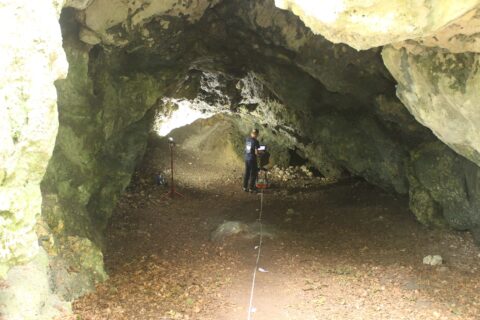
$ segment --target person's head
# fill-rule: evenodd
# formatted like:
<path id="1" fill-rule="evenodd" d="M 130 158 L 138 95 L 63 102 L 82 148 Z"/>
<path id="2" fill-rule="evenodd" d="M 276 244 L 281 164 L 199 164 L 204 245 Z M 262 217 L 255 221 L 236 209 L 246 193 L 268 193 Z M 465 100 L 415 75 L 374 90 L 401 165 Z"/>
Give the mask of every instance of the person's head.
<path id="1" fill-rule="evenodd" d="M 259 130 L 255 128 L 256 129 L 252 129 L 251 133 L 251 137 L 253 138 L 257 138 L 259 134 Z"/>

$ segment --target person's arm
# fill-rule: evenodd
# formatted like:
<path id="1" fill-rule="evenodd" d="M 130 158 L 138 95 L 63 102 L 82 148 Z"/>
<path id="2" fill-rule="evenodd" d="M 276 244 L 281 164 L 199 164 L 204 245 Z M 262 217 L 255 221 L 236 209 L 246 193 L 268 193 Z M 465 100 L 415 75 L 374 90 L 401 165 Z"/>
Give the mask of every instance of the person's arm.
<path id="1" fill-rule="evenodd" d="M 255 145 L 255 154 L 258 155 L 260 154 L 258 153 L 260 153 L 258 149 L 260 148 L 260 144 L 258 140 L 256 140 Z"/>

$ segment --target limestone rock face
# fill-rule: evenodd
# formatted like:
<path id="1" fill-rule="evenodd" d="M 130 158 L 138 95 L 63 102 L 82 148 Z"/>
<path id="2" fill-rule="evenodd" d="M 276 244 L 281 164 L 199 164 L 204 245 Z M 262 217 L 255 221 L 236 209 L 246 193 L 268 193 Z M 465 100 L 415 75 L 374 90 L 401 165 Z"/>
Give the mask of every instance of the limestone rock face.
<path id="1" fill-rule="evenodd" d="M 76 9 L 80 9 L 82 10 L 86 8 L 90 5 L 93 0 L 66 0 L 66 2 L 64 4 L 65 7 L 71 7 Z"/>
<path id="2" fill-rule="evenodd" d="M 101 54 L 97 55 L 95 61 L 90 60 L 90 48 L 79 41 L 73 10 L 68 9 L 62 15 L 64 46 L 70 65 L 68 77 L 56 83 L 59 95 L 58 104 L 60 123 L 55 147 L 42 183 L 44 228 L 42 245 L 52 254 L 52 281 L 58 293 L 66 300 L 70 300 L 94 288 L 96 282 L 105 280 L 107 276 L 103 268 L 103 232 L 116 200 L 128 184 L 136 163 L 140 160 L 144 153 L 154 113 L 151 109 L 162 94 L 163 83 L 152 76 L 139 73 L 117 75 L 114 71 L 118 62 L 113 58 L 107 61 Z M 66 271 L 71 269 L 78 270 L 74 273 Z"/>
<path id="3" fill-rule="evenodd" d="M 477 231 L 480 227 L 480 216 L 478 212 L 480 204 L 480 167 L 458 155 L 440 142 L 425 145 L 411 152 L 411 165 L 409 173 L 409 180 L 412 184 L 411 193 L 411 208 L 422 223 L 440 225 L 446 222 L 455 228 L 461 230 L 470 230 Z"/>
<path id="4" fill-rule="evenodd" d="M 33 1 L 0 1 L 0 18 L 4 26 L 0 31 L 0 241 L 0 278 L 5 279 L 0 289 L 0 314 L 3 319 L 50 319 L 59 315 L 60 311 L 68 312 L 70 306 L 60 301 L 52 291 L 48 274 L 49 264 L 47 254 L 39 247 L 35 224 L 40 217 L 42 200 L 40 185 L 53 150 L 58 127 L 57 98 L 54 81 L 66 77 L 68 66 L 62 46 L 62 40 L 58 20 L 63 1 L 53 1 L 43 0 Z"/>
<path id="5" fill-rule="evenodd" d="M 415 2 L 393 1 L 329 1 L 277 0 L 276 5 L 281 8 L 290 10 L 300 17 L 315 33 L 321 34 L 334 43 L 345 43 L 357 49 L 366 49 L 377 46 L 392 44 L 382 51 L 385 64 L 399 84 L 397 94 L 402 101 L 419 122 L 428 127 L 444 142 L 460 154 L 480 165 L 479 153 L 480 139 L 478 135 L 480 124 L 476 110 L 479 99 L 478 94 L 478 62 L 477 54 L 480 49 L 479 35 L 480 27 L 479 1 L 419 1 Z"/>
<path id="6" fill-rule="evenodd" d="M 444 142 L 460 154 L 480 165 L 480 115 L 478 111 L 480 96 L 480 55 L 473 53 L 461 53 L 455 54 L 434 49 L 430 49 L 418 54 L 409 53 L 404 49 L 395 49 L 387 46 L 383 51 L 383 56 L 385 63 L 398 82 L 397 93 L 401 100 L 418 121 L 428 127 Z"/>
<path id="7" fill-rule="evenodd" d="M 321 34 L 329 40 L 335 43 L 346 43 L 357 49 L 362 50 L 410 39 L 421 38 L 434 35 L 438 31 L 453 21 L 460 18 L 480 4 L 479 0 L 458 1 L 454 0 L 436 1 L 410 1 L 394 0 L 390 1 L 376 0 L 343 0 L 321 1 L 295 0 L 276 0 L 275 4 L 280 8 L 290 10 L 301 18 L 309 28 L 317 34 Z"/>
<path id="8" fill-rule="evenodd" d="M 1 312 L 3 319 L 20 319 L 45 320 L 63 318 L 67 317 L 71 309 L 70 304 L 61 300 L 53 293 L 50 285 L 49 268 L 49 258 L 44 249 L 40 248 L 38 253 L 33 260 L 25 264 L 13 267 L 8 273 L 7 279 L 0 291 L 0 300 L 2 303 Z"/>
<path id="9" fill-rule="evenodd" d="M 440 48 L 445 49 L 452 53 L 475 52 L 480 52 L 480 39 L 478 33 L 480 29 L 480 8 L 477 7 L 464 15 L 441 28 L 433 35 L 424 36 L 424 37 L 413 40 L 405 41 L 392 44 L 398 48 L 405 47 L 410 52 L 416 53 L 424 51 L 430 48 Z"/>
<path id="10" fill-rule="evenodd" d="M 193 22 L 199 19 L 203 14 L 206 9 L 219 2 L 219 0 L 181 1 L 172 0 L 164 1 L 130 0 L 126 1 L 120 0 L 94 0 L 89 2 L 84 13 L 85 28 L 96 34 L 106 43 L 121 45 L 125 45 L 130 41 L 129 37 L 113 28 L 121 23 L 125 29 L 130 31 L 141 28 L 143 24 L 157 16 L 178 16 L 187 17 L 188 21 Z M 168 28 L 170 24 L 166 21 L 163 27 Z"/>
<path id="11" fill-rule="evenodd" d="M 41 211 L 41 196 L 39 183 L 42 179 L 54 146 L 58 123 L 56 99 L 57 95 L 53 82 L 57 79 L 66 77 L 67 63 L 62 47 L 62 41 L 58 19 L 62 5 L 61 1 L 42 0 L 33 2 L 20 0 L 20 1 L 3 1 L 0 5 L 0 18 L 5 27 L 0 32 L 0 51 L 2 55 L 0 62 L 0 244 L 0 277 L 5 276 L 9 267 L 30 260 L 38 253 L 37 237 L 34 231 L 36 220 Z"/>

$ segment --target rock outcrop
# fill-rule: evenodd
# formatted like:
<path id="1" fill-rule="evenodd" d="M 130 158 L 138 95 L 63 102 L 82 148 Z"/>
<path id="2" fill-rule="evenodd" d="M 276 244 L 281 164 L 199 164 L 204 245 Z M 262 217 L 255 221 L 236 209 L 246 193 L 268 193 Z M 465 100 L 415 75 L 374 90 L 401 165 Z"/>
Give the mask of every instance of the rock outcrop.
<path id="1" fill-rule="evenodd" d="M 478 94 L 478 55 L 479 49 L 478 32 L 480 28 L 479 1 L 472 1 L 435 3 L 422 1 L 416 3 L 371 1 L 339 1 L 316 3 L 298 0 L 278 0 L 275 5 L 293 11 L 316 33 L 321 34 L 334 43 L 345 43 L 357 49 L 366 49 L 387 44 L 381 53 L 386 66 L 398 83 L 397 95 L 417 121 L 431 129 L 436 136 L 459 154 L 453 153 L 444 146 L 438 143 L 415 146 L 407 167 L 411 208 L 421 222 L 427 224 L 442 225 L 446 223 L 458 229 L 469 229 L 478 235 L 478 216 L 475 212 L 476 202 L 476 169 L 480 162 L 480 138 L 478 134 L 480 123 L 476 110 L 480 98 Z"/>
<path id="2" fill-rule="evenodd" d="M 439 226 L 446 223 L 458 230 L 472 230 L 475 235 L 480 226 L 479 205 L 480 168 L 475 164 L 460 156 L 440 142 L 436 142 L 424 145 L 411 152 L 411 164 L 409 174 L 411 208 L 422 223 Z"/>
<path id="3" fill-rule="evenodd" d="M 480 3 L 478 0 L 457 1 L 453 0 L 437 1 L 410 1 L 394 0 L 387 2 L 380 0 L 344 0 L 322 1 L 294 0 L 275 0 L 275 4 L 280 8 L 289 10 L 298 15 L 313 32 L 320 34 L 333 43 L 345 43 L 359 50 L 363 50 L 406 40 L 431 37 L 446 29 L 452 34 L 456 29 L 457 35 L 463 34 L 467 36 L 474 33 L 469 27 L 466 31 L 453 25 L 458 21 L 466 21 L 464 16 L 468 15 L 467 21 Z"/>
<path id="4" fill-rule="evenodd" d="M 103 267 L 103 232 L 116 200 L 128 184 L 136 164 L 142 157 L 146 147 L 147 138 L 155 113 L 152 109 L 162 95 L 161 82 L 148 75 L 138 74 L 120 76 L 111 73 L 113 61 L 105 61 L 100 54 L 95 61 L 91 61 L 89 47 L 78 41 L 78 26 L 73 20 L 73 10 L 66 10 L 62 16 L 64 46 L 70 65 L 69 74 L 66 80 L 57 83 L 60 126 L 55 148 L 42 183 L 44 228 L 42 236 L 43 244 L 54 257 L 51 262 L 55 265 L 53 280 L 56 291 L 69 301 L 87 290 L 93 289 L 95 282 L 107 279 Z M 64 270 L 78 270 L 74 274 Z"/>
<path id="5" fill-rule="evenodd" d="M 58 19 L 62 2 L 45 0 L 32 3 L 28 1 L 5 2 L 0 5 L 0 17 L 6 27 L 2 29 L 0 39 L 0 49 L 2 56 L 0 63 L 0 97 L 1 101 L 0 116 L 0 276 L 4 277 L 10 266 L 29 261 L 38 253 L 37 237 L 34 230 L 37 218 L 40 214 L 42 201 L 39 184 L 43 177 L 54 146 L 58 123 L 56 103 L 57 95 L 53 82 L 57 79 L 66 77 L 68 65 L 62 47 L 62 42 Z"/>
<path id="6" fill-rule="evenodd" d="M 21 1 L 3 1 L 0 5 L 0 18 L 4 26 L 0 32 L 0 204 L 0 276 L 3 280 L 0 286 L 0 318 L 5 319 L 50 319 L 69 309 L 69 305 L 59 300 L 50 285 L 48 256 L 38 244 L 36 229 L 37 221 L 40 217 L 42 200 L 40 185 L 53 150 L 58 127 L 57 98 L 54 81 L 66 77 L 68 66 L 62 46 L 62 39 L 58 22 L 63 2 L 43 0 L 33 2 L 20 0 Z"/>
<path id="7" fill-rule="evenodd" d="M 480 28 L 479 1 L 444 1 L 440 4 L 426 1 L 421 1 L 414 4 L 396 1 L 387 3 L 380 1 L 338 1 L 319 3 L 297 0 L 278 0 L 277 6 L 290 10 L 296 14 L 315 32 L 321 34 L 334 43 L 345 43 L 357 49 L 364 49 L 391 44 L 383 50 L 383 58 L 387 67 L 399 84 L 397 92 L 398 96 L 420 123 L 432 129 L 435 135 L 457 152 L 479 165 L 480 138 L 477 133 L 480 127 L 476 109 L 478 98 L 478 59 L 477 54 L 480 48 L 478 34 Z"/>
<path id="8" fill-rule="evenodd" d="M 405 49 L 396 49 L 392 47 L 388 47 L 383 50 L 383 56 L 385 63 L 398 82 L 397 93 L 408 109 L 418 121 L 426 125 L 444 142 L 460 154 L 480 165 L 480 144 L 478 104 L 480 100 L 480 72 L 479 55 L 474 53 L 451 53 L 436 49 L 427 49 L 420 53 L 410 53 Z"/>

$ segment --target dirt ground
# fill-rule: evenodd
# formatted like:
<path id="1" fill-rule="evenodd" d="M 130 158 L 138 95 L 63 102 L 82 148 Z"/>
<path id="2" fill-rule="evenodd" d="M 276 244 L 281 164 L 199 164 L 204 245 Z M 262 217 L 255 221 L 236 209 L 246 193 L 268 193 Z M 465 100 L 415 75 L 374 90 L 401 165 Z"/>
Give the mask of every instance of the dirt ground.
<path id="1" fill-rule="evenodd" d="M 274 231 L 274 238 L 264 237 L 260 267 L 269 272 L 258 272 L 253 304 L 256 310 L 252 319 L 262 320 L 359 319 L 480 319 L 480 250 L 475 247 L 469 234 L 443 230 L 430 230 L 418 224 L 408 209 L 408 199 L 389 194 L 360 180 L 351 179 L 340 182 L 311 184 L 305 188 L 289 188 L 289 184 L 279 184 L 264 193 L 263 224 Z M 154 141 L 143 166 L 137 173 L 132 184 L 117 206 L 107 232 L 107 250 L 104 259 L 111 279 L 97 286 L 97 291 L 75 301 L 74 310 L 78 319 L 199 319 L 231 320 L 246 319 L 252 278 L 257 252 L 258 237 L 248 239 L 241 234 L 218 241 L 211 241 L 212 231 L 225 221 L 255 222 L 258 217 L 261 196 L 242 192 L 240 185 L 241 167 L 216 166 L 215 159 L 202 159 L 189 152 L 188 148 L 178 147 L 179 190 L 186 196 L 173 199 L 164 196 L 166 189 L 153 184 L 153 173 L 168 166 L 165 154 L 168 150 L 165 141 Z M 421 263 L 425 255 L 441 254 L 445 262 L 440 266 L 428 266 Z"/>

